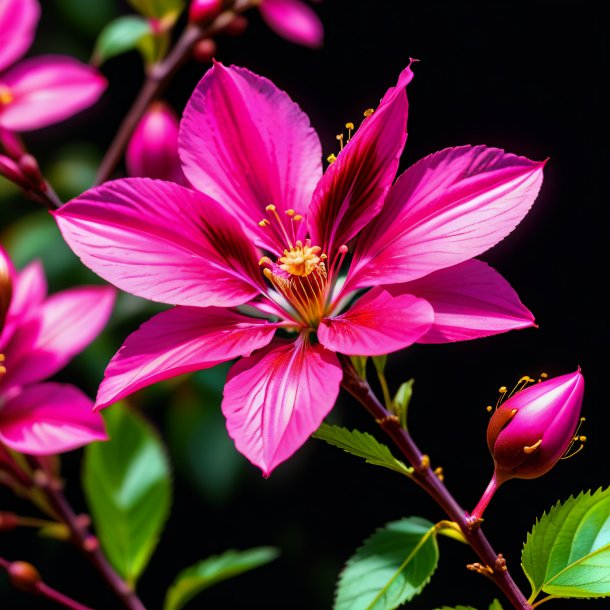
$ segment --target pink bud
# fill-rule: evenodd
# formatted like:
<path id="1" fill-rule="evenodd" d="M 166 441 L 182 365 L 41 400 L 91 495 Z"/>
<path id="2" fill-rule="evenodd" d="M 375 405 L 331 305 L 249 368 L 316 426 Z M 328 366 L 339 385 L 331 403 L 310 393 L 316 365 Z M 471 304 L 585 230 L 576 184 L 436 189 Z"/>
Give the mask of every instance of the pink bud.
<path id="1" fill-rule="evenodd" d="M 200 24 L 209 22 L 220 13 L 223 4 L 222 0 L 192 0 L 189 9 L 189 18 L 190 22 Z"/>
<path id="2" fill-rule="evenodd" d="M 217 45 L 213 39 L 206 38 L 201 40 L 194 45 L 192 53 L 193 58 L 198 62 L 203 63 L 211 63 L 217 51 Z"/>
<path id="3" fill-rule="evenodd" d="M 244 33 L 248 26 L 248 22 L 247 18 L 242 15 L 236 15 L 225 27 L 222 32 L 230 36 L 238 36 Z"/>
<path id="4" fill-rule="evenodd" d="M 584 390 L 584 379 L 579 368 L 576 372 L 541 382 L 517 392 L 498 407 L 491 417 L 487 432 L 487 442 L 495 463 L 495 468 L 491 481 L 470 517 L 471 523 L 476 524 L 499 486 L 511 478 L 531 479 L 539 477 L 548 472 L 575 442 L 583 443 L 587 437 L 577 435 L 580 416 Z M 525 377 L 520 382 L 530 383 L 532 379 Z M 501 388 L 502 394 L 507 388 Z"/>
<path id="5" fill-rule="evenodd" d="M 21 591 L 31 593 L 35 593 L 37 590 L 37 586 L 41 581 L 40 575 L 34 566 L 26 562 L 21 561 L 11 562 L 8 568 L 8 572 L 9 578 L 14 587 Z"/>
<path id="6" fill-rule="evenodd" d="M 127 172 L 131 176 L 156 178 L 186 184 L 187 182 L 183 174 L 178 154 L 178 131 L 179 123 L 178 118 L 174 111 L 164 102 L 159 101 L 152 104 L 136 128 L 127 148 L 126 157 Z"/>

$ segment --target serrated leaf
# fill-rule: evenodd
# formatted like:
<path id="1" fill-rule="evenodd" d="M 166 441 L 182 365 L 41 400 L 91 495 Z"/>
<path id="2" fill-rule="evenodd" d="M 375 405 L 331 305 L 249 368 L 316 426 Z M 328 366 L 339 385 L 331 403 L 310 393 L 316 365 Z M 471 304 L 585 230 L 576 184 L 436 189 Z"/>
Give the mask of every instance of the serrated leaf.
<path id="1" fill-rule="evenodd" d="M 117 571 L 132 586 L 146 566 L 156 546 L 169 512 L 171 501 L 171 483 L 170 470 L 165 451 L 156 433 L 146 421 L 123 405 L 119 404 L 105 412 L 106 424 L 111 441 L 104 443 L 96 443 L 86 446 L 83 473 L 83 486 L 94 524 L 103 549 L 108 559 Z"/>
<path id="2" fill-rule="evenodd" d="M 389 448 L 375 439 L 372 435 L 355 430 L 351 431 L 339 426 L 323 423 L 313 436 L 339 448 L 348 453 L 365 459 L 370 464 L 384 467 L 410 477 L 413 469 L 409 467 L 393 456 Z"/>
<path id="3" fill-rule="evenodd" d="M 146 37 L 154 34 L 149 21 L 141 17 L 133 15 L 129 15 L 120 17 L 112 21 L 103 28 L 97 39 L 93 55 L 93 61 L 96 65 L 100 65 L 109 59 L 113 57 L 138 48 L 140 44 Z"/>
<path id="4" fill-rule="evenodd" d="M 500 600 L 495 599 L 494 600 L 490 605 L 488 610 L 503 610 L 503 608 L 499 601 Z"/>
<path id="5" fill-rule="evenodd" d="M 577 498 L 571 497 L 563 504 L 558 503 L 538 520 L 528 536 L 522 552 L 522 566 L 531 584 L 534 598 L 542 591 L 558 597 L 587 598 L 610 596 L 610 489 L 581 493 Z"/>
<path id="6" fill-rule="evenodd" d="M 410 600 L 424 588 L 435 570 L 438 562 L 438 549 L 435 525 L 428 521 L 417 517 L 410 517 L 388 524 L 368 538 L 347 563 L 338 584 L 334 610 L 391 610 Z"/>
<path id="7" fill-rule="evenodd" d="M 210 557 L 180 572 L 168 590 L 163 608 L 167 610 L 179 610 L 200 592 L 217 583 L 261 566 L 275 559 L 279 554 L 276 548 L 269 547 L 261 547 L 243 551 L 230 550 L 218 556 Z"/>
<path id="8" fill-rule="evenodd" d="M 130 5 L 137 11 L 144 16 L 148 18 L 159 19 L 167 18 L 169 16 L 177 16 L 184 8 L 185 4 L 185 0 L 127 0 Z"/>

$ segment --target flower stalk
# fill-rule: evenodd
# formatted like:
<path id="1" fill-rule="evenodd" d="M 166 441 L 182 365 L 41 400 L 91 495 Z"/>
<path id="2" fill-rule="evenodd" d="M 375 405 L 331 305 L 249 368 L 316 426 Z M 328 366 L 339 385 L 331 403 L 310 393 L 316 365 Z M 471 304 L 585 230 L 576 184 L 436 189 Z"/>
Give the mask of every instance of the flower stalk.
<path id="1" fill-rule="evenodd" d="M 483 563 L 481 569 L 502 591 L 517 610 L 532 610 L 531 605 L 512 578 L 502 557 L 495 552 L 479 525 L 473 526 L 468 514 L 459 504 L 431 468 L 429 458 L 421 452 L 408 432 L 401 426 L 398 418 L 387 410 L 376 397 L 367 382 L 358 375 L 349 357 L 341 355 L 340 360 L 344 373 L 342 386 L 365 407 L 414 468 L 413 479 L 459 527 L 468 543 Z"/>

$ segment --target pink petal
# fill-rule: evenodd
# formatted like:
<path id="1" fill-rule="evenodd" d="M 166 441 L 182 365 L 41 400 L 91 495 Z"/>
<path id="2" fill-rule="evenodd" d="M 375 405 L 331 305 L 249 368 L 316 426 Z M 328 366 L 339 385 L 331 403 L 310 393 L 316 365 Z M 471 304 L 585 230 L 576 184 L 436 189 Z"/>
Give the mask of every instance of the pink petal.
<path id="1" fill-rule="evenodd" d="M 178 135 L 179 123 L 177 115 L 167 103 L 160 101 L 153 103 L 138 124 L 129 142 L 126 152 L 125 160 L 129 176 L 155 178 L 175 182 L 184 186 L 188 186 L 188 182 L 183 174 L 178 152 Z"/>
<path id="2" fill-rule="evenodd" d="M 446 149 L 424 158 L 401 175 L 389 193 L 382 212 L 360 237 L 346 284 L 350 290 L 378 284 L 399 283 L 416 279 L 434 271 L 457 264 L 480 254 L 496 244 L 513 230 L 530 209 L 540 189 L 544 164 L 536 162 L 492 148 L 464 146 Z"/>
<path id="3" fill-rule="evenodd" d="M 237 449 L 268 476 L 274 468 L 293 454 L 319 426 L 323 419 L 332 408 L 337 397 L 342 376 L 342 371 L 336 356 L 319 344 L 312 346 L 306 337 L 300 337 L 294 342 L 275 342 L 271 346 L 237 362 L 230 370 L 224 390 L 222 409 L 227 421 L 228 432 L 235 442 Z"/>
<path id="4" fill-rule="evenodd" d="M 61 369 L 96 338 L 105 326 L 112 311 L 116 294 L 114 288 L 103 286 L 87 286 L 68 290 L 54 294 L 37 308 L 36 316 L 26 323 L 20 324 L 12 338 L 6 351 L 7 373 L 2 383 L 6 386 L 25 385 L 43 380 L 53 375 Z"/>
<path id="5" fill-rule="evenodd" d="M 259 9 L 261 15 L 268 25 L 272 29 L 279 35 L 292 42 L 317 49 L 322 46 L 324 34 L 322 23 L 316 13 L 308 6 L 299 0 L 262 0 Z"/>
<path id="6" fill-rule="evenodd" d="M 5 69 L 21 57 L 28 49 L 33 41 L 37 24 L 40 16 L 40 6 L 36 0 L 0 0 L 0 71 Z"/>
<path id="7" fill-rule="evenodd" d="M 2 346 L 2 335 L 4 330 L 7 317 L 11 305 L 13 294 L 13 287 L 15 279 L 15 271 L 12 262 L 2 247 L 0 245 L 0 349 Z"/>
<path id="8" fill-rule="evenodd" d="M 37 455 L 49 455 L 71 450 L 97 440 L 108 440 L 101 415 L 92 411 L 92 401 L 80 390 L 72 385 L 52 383 L 43 383 L 28 387 L 4 404 L 0 413 L 0 442 L 21 453 Z"/>
<path id="9" fill-rule="evenodd" d="M 64 238 L 85 264 L 105 279 L 122 289 L 138 296 L 170 304 L 202 306 L 228 306 L 239 305 L 253 298 L 264 287 L 258 262 L 259 256 L 234 219 L 225 212 L 219 204 L 201 193 L 189 190 L 172 183 L 139 178 L 110 182 L 89 191 L 65 205 L 54 214 Z"/>
<path id="10" fill-rule="evenodd" d="M 427 301 L 408 294 L 393 296 L 385 290 L 375 287 L 361 298 L 345 313 L 335 317 L 322 320 L 317 332 L 320 343 L 328 349 L 348 355 L 359 355 L 368 356 L 381 355 L 402 349 L 416 342 L 428 331 L 434 320 L 434 311 Z"/>
<path id="11" fill-rule="evenodd" d="M 239 67 L 226 67 L 216 62 L 198 85 L 186 107 L 180 129 L 179 146 L 185 174 L 195 187 L 221 202 L 242 222 L 245 230 L 263 246 L 273 251 L 282 250 L 270 230 L 259 228 L 258 222 L 269 215 L 264 208 L 273 203 L 283 217 L 284 210 L 293 209 L 305 215 L 314 188 L 321 175 L 321 147 L 318 136 L 311 126 L 307 117 L 289 97 L 268 80 Z"/>
<path id="12" fill-rule="evenodd" d="M 264 320 L 247 317 L 224 309 L 212 307 L 206 308 L 177 307 L 156 315 L 127 338 L 124 344 L 110 362 L 98 392 L 96 408 L 103 408 L 132 393 L 151 384 L 185 373 L 210 367 L 238 356 L 248 356 L 255 350 L 267 345 L 271 340 L 277 326 Z"/>
<path id="13" fill-rule="evenodd" d="M 405 293 L 413 294 L 428 301 L 434 309 L 434 323 L 426 334 L 418 339 L 418 343 L 441 343 L 473 339 L 493 335 L 511 330 L 535 326 L 533 314 L 521 303 L 517 294 L 506 280 L 496 271 L 485 263 L 477 260 L 470 260 L 452 267 L 438 271 L 412 282 L 386 288 L 394 295 Z"/>
<path id="14" fill-rule="evenodd" d="M 388 90 L 375 112 L 363 122 L 349 142 L 329 167 L 316 188 L 310 208 L 309 225 L 313 243 L 321 246 L 324 252 L 332 252 L 334 246 L 344 245 L 378 214 L 383 205 L 384 199 L 397 171 L 400 156 L 406 140 L 408 105 L 405 88 L 413 77 L 412 68 L 408 67 L 401 72 L 396 86 Z"/>
<path id="15" fill-rule="evenodd" d="M 105 90 L 107 83 L 104 77 L 95 69 L 72 58 L 61 56 L 42 56 L 23 61 L 2 75 L 2 84 L 8 87 L 13 98 L 12 102 L 4 106 L 0 115 L 0 125 L 10 130 L 19 131 L 27 131 L 40 128 L 63 120 L 94 104 Z"/>

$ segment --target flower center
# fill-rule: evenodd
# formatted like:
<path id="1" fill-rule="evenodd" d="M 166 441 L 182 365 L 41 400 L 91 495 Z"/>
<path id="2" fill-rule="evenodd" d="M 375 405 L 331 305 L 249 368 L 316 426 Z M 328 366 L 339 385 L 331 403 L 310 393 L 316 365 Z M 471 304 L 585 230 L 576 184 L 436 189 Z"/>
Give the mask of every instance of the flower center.
<path id="1" fill-rule="evenodd" d="M 0 106 L 4 106 L 8 105 L 13 102 L 14 98 L 12 93 L 10 89 L 4 85 L 0 85 Z"/>
<path id="2" fill-rule="evenodd" d="M 319 256 L 321 249 L 319 246 L 311 246 L 310 240 L 306 240 L 304 245 L 299 239 L 289 250 L 284 250 L 284 255 L 277 260 L 281 269 L 289 274 L 303 277 L 307 276 L 316 270 L 324 266 L 323 259 L 324 255 Z"/>

